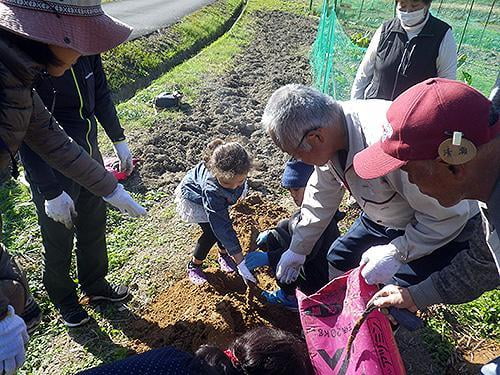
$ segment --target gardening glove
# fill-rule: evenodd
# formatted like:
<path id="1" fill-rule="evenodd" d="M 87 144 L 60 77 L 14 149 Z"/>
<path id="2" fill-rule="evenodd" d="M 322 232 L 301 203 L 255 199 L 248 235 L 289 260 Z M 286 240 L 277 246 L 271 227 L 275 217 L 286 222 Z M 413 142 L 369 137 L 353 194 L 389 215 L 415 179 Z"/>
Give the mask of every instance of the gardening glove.
<path id="1" fill-rule="evenodd" d="M 121 184 L 117 184 L 117 186 L 113 192 L 110 195 L 103 197 L 104 200 L 120 210 L 123 213 L 127 213 L 133 217 L 145 216 L 147 212 L 145 208 L 144 208 L 133 200 L 129 193 L 125 190 Z"/>
<path id="2" fill-rule="evenodd" d="M 27 331 L 26 326 L 22 318 L 15 314 L 14 308 L 9 304 L 7 316 L 0 321 L 0 374 L 13 375 L 21 367 L 25 360 L 25 345 L 28 341 L 29 337 Z"/>
<path id="3" fill-rule="evenodd" d="M 267 266 L 269 265 L 269 261 L 268 254 L 264 252 L 258 251 L 253 251 L 248 253 L 245 257 L 245 263 L 247 267 L 250 271 L 252 271 L 256 268 L 260 267 Z"/>
<path id="4" fill-rule="evenodd" d="M 360 266 L 364 266 L 361 271 L 361 274 L 365 279 L 368 284 L 376 284 L 388 282 L 396 273 L 403 264 L 397 257 L 397 248 L 392 244 L 386 244 L 388 245 L 373 246 L 363 253 L 360 264 Z"/>
<path id="5" fill-rule="evenodd" d="M 270 232 L 271 231 L 267 230 L 266 231 L 259 233 L 258 238 L 257 236 L 256 243 L 257 247 L 261 247 L 267 243 Z"/>
<path id="6" fill-rule="evenodd" d="M 253 283 L 257 283 L 257 281 L 248 268 L 245 263 L 245 260 L 244 260 L 237 265 L 238 272 L 245 282 L 247 285 L 248 281 L 249 281 Z"/>
<path id="7" fill-rule="evenodd" d="M 114 143 L 113 142 L 113 146 L 115 153 L 119 160 L 119 171 L 124 172 L 128 175 L 130 175 L 134 168 L 132 157 L 128 144 L 125 140 L 124 140 Z"/>
<path id="8" fill-rule="evenodd" d="M 303 265 L 305 263 L 306 257 L 305 255 L 298 254 L 289 249 L 283 253 L 277 266 L 276 276 L 280 282 L 284 283 L 289 284 L 295 281 L 299 274 L 300 269 Z"/>
<path id="9" fill-rule="evenodd" d="M 67 229 L 71 229 L 73 226 L 73 218 L 77 216 L 73 200 L 67 193 L 63 191 L 59 196 L 55 198 L 50 200 L 46 200 L 44 204 L 45 208 L 45 212 L 48 217 L 55 221 L 63 224 Z"/>

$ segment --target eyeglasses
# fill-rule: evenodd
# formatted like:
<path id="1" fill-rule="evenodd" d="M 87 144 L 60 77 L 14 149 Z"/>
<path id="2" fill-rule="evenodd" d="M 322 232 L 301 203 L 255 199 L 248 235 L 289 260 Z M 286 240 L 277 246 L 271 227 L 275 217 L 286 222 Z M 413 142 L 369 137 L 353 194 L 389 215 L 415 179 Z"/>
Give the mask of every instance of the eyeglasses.
<path id="1" fill-rule="evenodd" d="M 296 148 L 294 149 L 298 151 L 301 147 L 302 144 L 306 138 L 310 133 L 319 129 L 319 127 L 314 127 L 316 128 L 309 129 L 309 130 L 305 132 L 300 141 L 296 147 Z"/>

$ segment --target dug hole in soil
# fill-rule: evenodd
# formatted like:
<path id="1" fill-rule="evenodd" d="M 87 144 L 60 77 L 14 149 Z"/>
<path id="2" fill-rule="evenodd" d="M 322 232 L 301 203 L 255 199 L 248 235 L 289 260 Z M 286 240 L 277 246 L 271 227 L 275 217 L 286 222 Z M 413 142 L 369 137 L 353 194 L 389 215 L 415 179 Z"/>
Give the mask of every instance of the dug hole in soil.
<path id="1" fill-rule="evenodd" d="M 236 273 L 225 273 L 214 267 L 205 268 L 209 282 L 201 286 L 194 285 L 186 278 L 176 283 L 160 295 L 148 309 L 142 318 L 133 325 L 132 329 L 136 332 L 133 336 L 140 338 L 134 342 L 133 348 L 138 352 L 167 345 L 172 345 L 185 350 L 194 351 L 201 345 L 208 343 L 224 347 L 233 341 L 235 337 L 256 326 L 264 325 L 277 327 L 300 334 L 300 323 L 297 314 L 264 303 L 260 294 L 264 290 L 275 290 L 276 286 L 273 276 L 265 269 L 256 273 L 258 282 L 256 286 L 247 287 Z M 255 238 L 260 231 L 276 225 L 279 220 L 288 215 L 289 211 L 281 206 L 265 200 L 258 194 L 254 193 L 233 207 L 231 214 L 235 228 L 245 253 L 255 247 Z M 217 250 L 211 249 L 215 255 Z"/>

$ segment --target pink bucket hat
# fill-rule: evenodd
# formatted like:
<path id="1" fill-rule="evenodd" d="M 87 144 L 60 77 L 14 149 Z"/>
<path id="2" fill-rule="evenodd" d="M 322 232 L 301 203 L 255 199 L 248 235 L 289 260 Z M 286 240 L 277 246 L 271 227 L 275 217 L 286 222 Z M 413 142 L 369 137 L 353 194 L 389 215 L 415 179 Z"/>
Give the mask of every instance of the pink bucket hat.
<path id="1" fill-rule="evenodd" d="M 126 40 L 131 33 L 132 28 L 108 15 L 103 11 L 100 0 L 0 0 L 0 28 L 7 30 L 26 38 L 48 44 L 72 49 L 83 55 L 91 55 L 100 53 L 113 48 Z"/>

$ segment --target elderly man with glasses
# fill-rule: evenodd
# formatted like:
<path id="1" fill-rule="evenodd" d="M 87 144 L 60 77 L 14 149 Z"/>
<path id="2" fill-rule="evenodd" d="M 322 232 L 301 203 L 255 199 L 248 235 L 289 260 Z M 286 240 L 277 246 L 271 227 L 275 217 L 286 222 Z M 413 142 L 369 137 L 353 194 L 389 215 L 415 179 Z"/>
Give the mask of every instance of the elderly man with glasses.
<path id="1" fill-rule="evenodd" d="M 486 246 L 484 238 L 477 238 L 471 235 L 481 222 L 477 204 L 465 200 L 454 206 L 445 208 L 434 199 L 421 193 L 417 187 L 409 182 L 407 173 L 397 170 L 383 177 L 367 180 L 360 178 L 353 169 L 353 158 L 355 154 L 382 139 L 389 137 L 392 129 L 388 123 L 387 111 L 392 102 L 381 100 L 338 102 L 310 87 L 293 84 L 278 89 L 270 98 L 265 109 L 262 122 L 267 132 L 279 148 L 296 158 L 315 166 L 315 170 L 308 183 L 301 210 L 302 218 L 295 231 L 289 248 L 282 256 L 277 268 L 277 276 L 281 282 L 289 283 L 295 280 L 306 257 L 334 215 L 347 189 L 356 200 L 363 211 L 347 233 L 333 242 L 327 256 L 332 268 L 332 277 L 363 264 L 362 275 L 369 284 L 393 282 L 406 286 L 418 283 L 434 272 L 448 265 L 459 252 L 472 246 Z"/>

